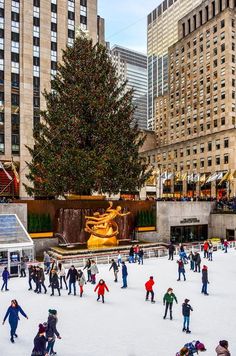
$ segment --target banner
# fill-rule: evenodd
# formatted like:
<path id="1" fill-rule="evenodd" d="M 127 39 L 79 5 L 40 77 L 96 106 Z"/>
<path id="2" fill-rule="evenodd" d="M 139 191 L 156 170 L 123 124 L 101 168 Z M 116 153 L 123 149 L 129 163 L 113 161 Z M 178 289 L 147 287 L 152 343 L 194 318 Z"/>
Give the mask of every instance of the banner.
<path id="1" fill-rule="evenodd" d="M 13 179 L 5 169 L 1 161 L 0 163 L 0 169 L 2 169 L 10 181 L 11 180 Z"/>

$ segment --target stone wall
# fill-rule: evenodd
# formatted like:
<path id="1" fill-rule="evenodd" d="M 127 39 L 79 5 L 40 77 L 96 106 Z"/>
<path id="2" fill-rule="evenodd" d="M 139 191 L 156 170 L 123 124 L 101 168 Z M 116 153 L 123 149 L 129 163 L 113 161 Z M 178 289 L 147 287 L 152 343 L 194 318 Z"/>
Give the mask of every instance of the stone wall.
<path id="1" fill-rule="evenodd" d="M 215 214 L 211 214 L 211 219 L 209 227 L 209 237 L 213 237 L 226 238 L 226 231 L 227 229 L 234 230 L 235 232 L 235 237 L 236 235 L 236 214 L 232 213 L 213 213 Z"/>
<path id="2" fill-rule="evenodd" d="M 48 250 L 52 247 L 58 246 L 58 239 L 56 238 L 36 238 L 38 239 L 33 239 L 35 250 L 35 255 L 38 260 L 39 257 L 39 259 L 43 257 L 43 252 Z"/>
<path id="3" fill-rule="evenodd" d="M 136 232 L 136 239 L 140 242 L 160 242 L 161 240 L 159 236 L 156 231 L 148 231 L 150 232 L 146 231 L 148 232 Z"/>
<path id="4" fill-rule="evenodd" d="M 17 204 L 13 203 L 9 204 L 0 204 L 0 214 L 16 214 L 26 229 L 27 229 L 27 204 L 21 203 Z"/>
<path id="5" fill-rule="evenodd" d="M 210 214 L 216 204 L 213 202 L 188 202 L 190 201 L 182 202 L 165 202 L 161 201 L 156 203 L 157 223 L 157 235 L 159 240 L 164 241 L 170 241 L 170 230 L 171 226 L 197 225 L 209 225 L 210 221 Z"/>

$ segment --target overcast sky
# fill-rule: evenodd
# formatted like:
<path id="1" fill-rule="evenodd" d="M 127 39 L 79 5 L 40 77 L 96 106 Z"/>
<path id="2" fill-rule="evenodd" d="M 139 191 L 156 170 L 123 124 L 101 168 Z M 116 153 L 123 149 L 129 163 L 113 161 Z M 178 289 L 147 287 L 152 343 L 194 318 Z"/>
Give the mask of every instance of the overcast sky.
<path id="1" fill-rule="evenodd" d="M 118 44 L 141 52 L 146 53 L 147 21 L 147 16 L 154 8 L 158 6 L 161 0 L 98 0 L 99 15 L 105 18 L 106 36 L 106 41 L 110 41 L 111 45 Z"/>

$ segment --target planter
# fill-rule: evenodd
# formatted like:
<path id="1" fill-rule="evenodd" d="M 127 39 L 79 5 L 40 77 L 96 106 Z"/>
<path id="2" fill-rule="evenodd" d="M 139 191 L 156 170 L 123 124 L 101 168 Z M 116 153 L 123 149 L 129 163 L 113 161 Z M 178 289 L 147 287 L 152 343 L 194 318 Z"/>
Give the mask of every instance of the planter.
<path id="1" fill-rule="evenodd" d="M 32 239 L 36 239 L 49 238 L 53 238 L 54 236 L 53 232 L 39 232 L 37 233 L 31 233 L 29 234 Z"/>
<path id="2" fill-rule="evenodd" d="M 152 231 L 156 231 L 156 227 L 154 226 L 147 226 L 145 227 L 137 227 L 135 230 L 138 232 L 145 232 Z"/>

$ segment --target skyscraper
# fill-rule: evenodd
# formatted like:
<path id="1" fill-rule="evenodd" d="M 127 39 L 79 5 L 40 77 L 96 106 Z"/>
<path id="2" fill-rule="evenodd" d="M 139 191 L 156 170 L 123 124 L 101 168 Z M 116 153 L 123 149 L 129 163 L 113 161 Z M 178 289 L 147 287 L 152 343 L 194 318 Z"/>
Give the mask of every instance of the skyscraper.
<path id="1" fill-rule="evenodd" d="M 143 129 L 147 129 L 147 56 L 138 52 L 116 45 L 111 49 L 111 55 L 114 62 L 117 68 L 117 73 L 121 78 L 122 81 L 128 80 L 127 88 L 134 89 L 134 103 L 136 107 L 135 114 L 135 118 L 137 121 L 139 128 Z"/>
<path id="2" fill-rule="evenodd" d="M 25 193 L 22 183 L 26 182 L 25 174 L 26 170 L 25 162 L 30 160 L 29 152 L 25 146 L 33 146 L 33 129 L 40 119 L 40 110 L 45 109 L 45 102 L 42 93 L 44 89 L 50 89 L 51 78 L 56 74 L 58 61 L 62 59 L 62 50 L 68 45 L 72 45 L 78 29 L 87 30 L 94 42 L 104 42 L 103 20 L 97 14 L 97 0 L 0 0 L 0 161 L 4 163 L 14 160 L 16 169 L 20 171 L 20 195 L 24 197 Z M 5 193 L 11 194 L 13 185 L 11 184 Z M 4 175 L 1 169 L 2 182 Z M 12 174 L 10 168 L 8 174 Z M 14 194 L 19 195 L 18 191 Z"/>
<path id="3" fill-rule="evenodd" d="M 148 27 L 147 32 L 148 58 L 148 129 L 154 129 L 155 123 L 155 110 L 154 106 L 156 97 L 165 93 L 168 88 L 168 48 L 178 40 L 178 21 L 203 1 L 201 0 L 165 0 L 148 15 L 147 23 Z"/>

